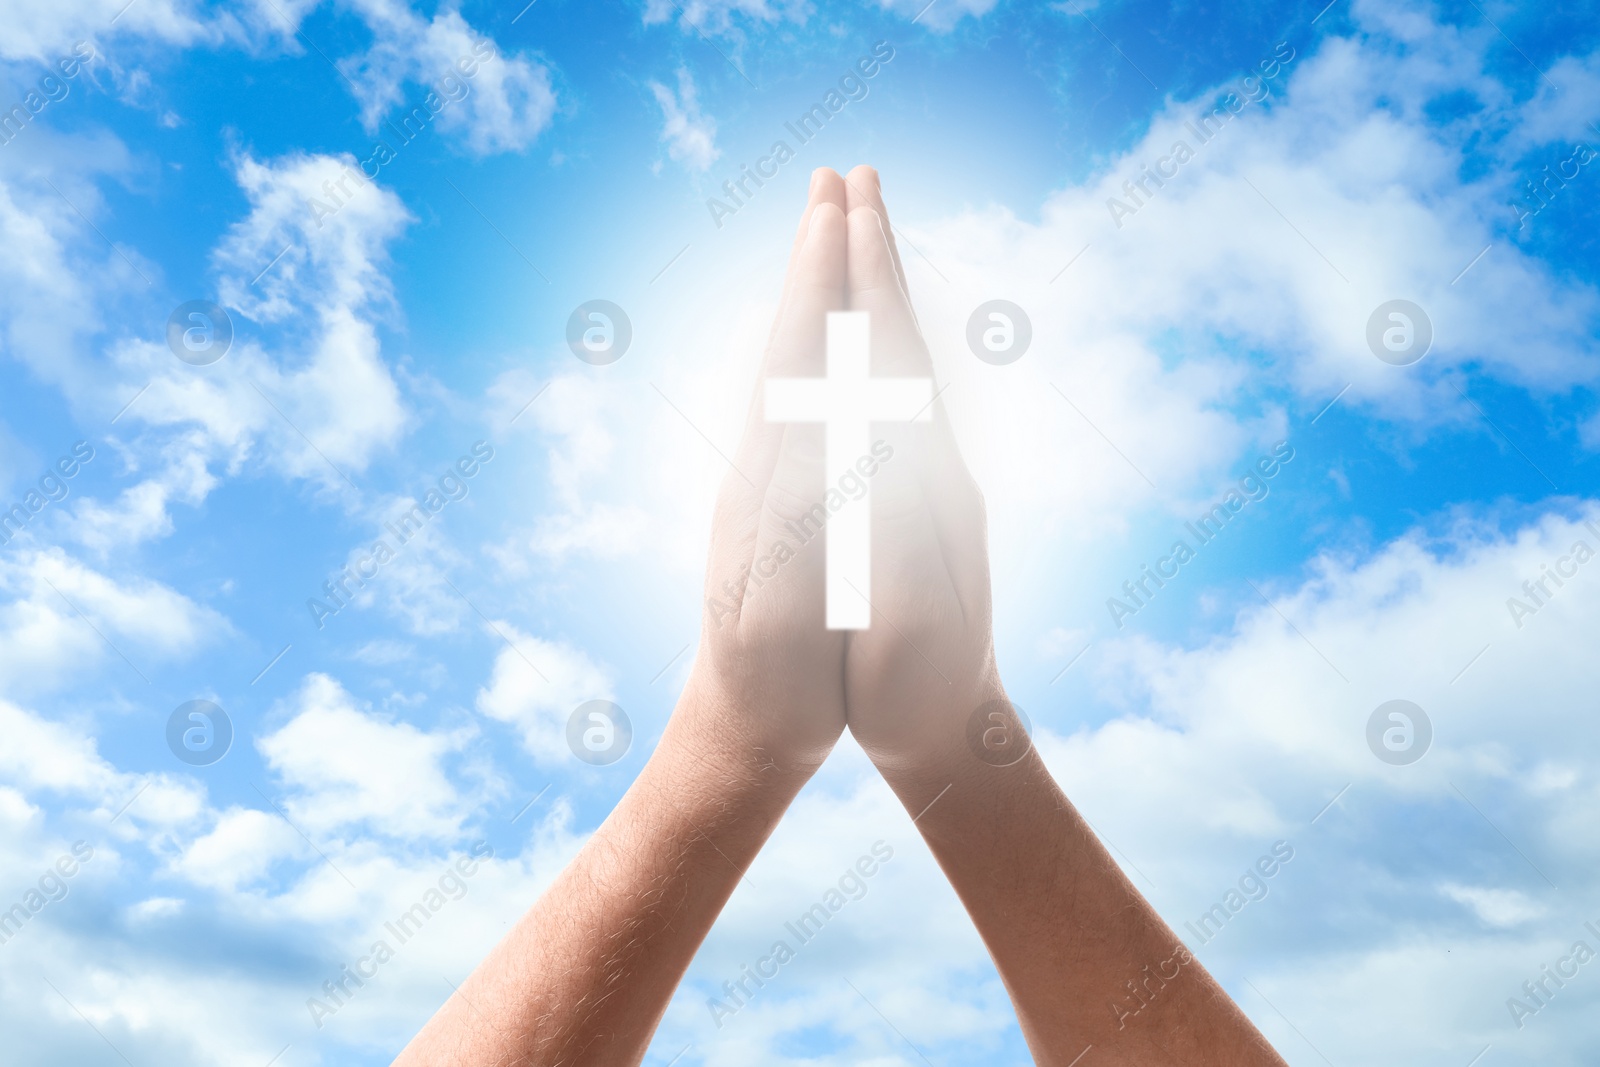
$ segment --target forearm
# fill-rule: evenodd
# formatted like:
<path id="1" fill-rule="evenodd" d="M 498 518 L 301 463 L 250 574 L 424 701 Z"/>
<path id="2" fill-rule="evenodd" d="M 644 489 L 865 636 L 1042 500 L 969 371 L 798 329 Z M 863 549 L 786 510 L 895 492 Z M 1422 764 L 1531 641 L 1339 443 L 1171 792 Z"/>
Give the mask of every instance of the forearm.
<path id="1" fill-rule="evenodd" d="M 964 746 L 952 746 L 947 756 L 917 770 L 897 769 L 885 775 L 910 812 L 923 812 L 917 824 L 983 937 L 1014 1003 L 1025 1038 L 1041 1067 L 1068 1067 L 1092 1044 L 1092 1063 L 1104 1065 L 1184 1064 L 1188 1067 L 1283 1067 L 1281 1059 L 1131 884 L 1059 788 L 1034 750 L 1012 766 L 993 767 L 973 757 Z"/>
<path id="2" fill-rule="evenodd" d="M 397 1065 L 608 1065 L 639 1064 L 677 983 L 733 889 L 810 771 L 781 768 L 710 726 L 721 716 L 681 704 L 655 753 L 620 803 L 579 854 L 399 1057 Z M 709 699 L 691 682 L 684 703 Z"/>

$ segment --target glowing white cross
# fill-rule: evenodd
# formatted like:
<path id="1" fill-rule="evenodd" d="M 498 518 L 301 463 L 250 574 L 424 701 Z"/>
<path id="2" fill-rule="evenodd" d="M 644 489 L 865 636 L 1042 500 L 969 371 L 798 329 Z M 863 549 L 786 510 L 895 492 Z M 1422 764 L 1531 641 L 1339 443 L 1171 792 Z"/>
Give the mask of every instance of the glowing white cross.
<path id="1" fill-rule="evenodd" d="M 769 380 L 766 385 L 765 410 L 767 421 L 825 423 L 825 468 L 829 485 L 870 452 L 873 421 L 928 422 L 933 395 L 931 378 L 871 378 L 869 363 L 869 315 L 865 312 L 829 312 L 826 324 L 826 375 L 822 378 Z M 870 482 L 863 480 L 869 487 L 860 498 L 827 519 L 825 547 L 825 626 L 831 630 L 865 630 L 871 626 L 870 585 L 871 522 Z"/>

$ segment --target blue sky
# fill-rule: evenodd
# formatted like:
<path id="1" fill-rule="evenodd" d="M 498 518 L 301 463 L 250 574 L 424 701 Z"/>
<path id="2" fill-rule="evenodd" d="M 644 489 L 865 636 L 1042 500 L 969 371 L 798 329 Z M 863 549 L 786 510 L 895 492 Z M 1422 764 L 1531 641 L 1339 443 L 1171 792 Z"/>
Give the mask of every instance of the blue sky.
<path id="1" fill-rule="evenodd" d="M 811 168 L 877 165 L 950 413 L 989 503 L 1001 671 L 1061 782 L 1179 935 L 1280 840 L 1295 856 L 1198 954 L 1292 1064 L 1580 1064 L 1600 991 L 1588 965 L 1542 1005 L 1522 989 L 1598 927 L 1593 627 L 1600 622 L 1600 563 L 1571 561 L 1578 540 L 1599 551 L 1596 276 L 1600 69 L 1594 5 L 1185 5 L 986 2 L 491 4 L 19 0 L 0 46 L 0 106 L 28 113 L 0 152 L 0 508 L 19 503 L 79 441 L 94 452 L 0 553 L 0 907 L 58 894 L 0 946 L 0 1013 L 16 1063 L 386 1063 L 605 816 L 649 754 L 691 665 L 710 503 L 739 426 Z M 650 1064 L 1029 1062 L 997 976 L 909 821 L 847 737 L 734 896 L 667 1015 Z M 718 1028 L 705 1001 L 880 839 L 895 858 L 757 1002 Z M 349 605 L 319 624 L 306 603 L 477 446 L 489 459 Z M 307 1002 L 474 847 L 494 854 L 350 1003 L 319 1019 Z M 1120 619 L 1107 603 L 1283 441 L 1294 458 L 1137 613 Z M 632 749 L 610 767 L 579 764 L 564 741 L 568 714 L 589 699 L 616 700 L 634 723 Z M 966 349 L 967 316 L 996 297 L 1028 312 L 1034 341 L 1020 361 L 997 368 Z M 168 316 L 192 299 L 222 305 L 235 332 L 227 355 L 204 367 L 178 360 L 166 342 Z M 220 762 L 190 767 L 167 747 L 168 716 L 196 698 L 225 708 L 235 739 Z M 634 340 L 615 364 L 582 363 L 565 344 L 568 316 L 594 298 L 625 308 Z M 1395 698 L 1424 708 L 1434 737 L 1419 762 L 1386 765 L 1365 741 L 1373 709 Z M 1395 367 L 1367 347 L 1368 318 L 1396 298 L 1421 306 L 1434 336 L 1420 361 Z M 876 47 L 893 55 L 807 144 L 786 130 Z M 717 219 L 707 202 L 784 139 L 795 155 L 734 214 Z M 1231 92 L 1256 96 L 1203 145 L 1185 128 Z M 323 186 L 370 157 L 380 137 L 396 154 L 336 203 Z M 452 99 L 406 144 L 391 132 L 433 89 Z M 1181 139 L 1194 152 L 1162 186 L 1126 192 Z M 1520 617 L 1507 603 L 1554 566 L 1573 571 Z M 92 61 L 40 88 L 75 46 Z"/>

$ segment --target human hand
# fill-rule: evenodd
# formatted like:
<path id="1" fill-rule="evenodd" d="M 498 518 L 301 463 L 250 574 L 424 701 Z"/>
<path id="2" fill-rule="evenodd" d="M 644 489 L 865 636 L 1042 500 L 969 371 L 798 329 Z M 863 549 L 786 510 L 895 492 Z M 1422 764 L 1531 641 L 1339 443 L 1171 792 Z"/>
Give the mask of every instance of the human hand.
<path id="1" fill-rule="evenodd" d="M 822 425 L 768 423 L 762 402 L 767 378 L 814 377 L 824 373 L 826 313 L 845 307 L 846 250 L 845 185 L 837 173 L 824 169 L 813 174 L 808 204 L 795 237 L 780 307 L 772 330 L 742 440 L 720 488 L 712 532 L 700 650 L 683 707 L 699 709 L 699 726 L 718 742 L 732 742 L 764 763 L 810 772 L 822 762 L 844 728 L 844 634 L 824 628 L 824 557 L 820 537 L 801 545 L 785 524 L 800 522 L 825 496 Z"/>
<path id="2" fill-rule="evenodd" d="M 963 462 L 948 421 L 936 397 L 931 422 L 876 426 L 874 434 L 886 438 L 895 451 L 873 480 L 871 628 L 850 633 L 845 660 L 845 694 L 850 731 L 886 776 L 938 774 L 952 761 L 971 760 L 967 734 L 977 709 L 1005 698 L 994 662 L 985 509 L 982 495 Z M 932 377 L 931 361 L 916 322 L 875 170 L 858 166 L 845 178 L 848 240 L 847 293 L 850 309 L 870 313 L 872 373 L 876 377 Z M 1004 730 L 999 736 L 1016 746 L 1021 732 Z M 1000 704 L 1002 719 L 1010 726 L 1009 705 Z"/>

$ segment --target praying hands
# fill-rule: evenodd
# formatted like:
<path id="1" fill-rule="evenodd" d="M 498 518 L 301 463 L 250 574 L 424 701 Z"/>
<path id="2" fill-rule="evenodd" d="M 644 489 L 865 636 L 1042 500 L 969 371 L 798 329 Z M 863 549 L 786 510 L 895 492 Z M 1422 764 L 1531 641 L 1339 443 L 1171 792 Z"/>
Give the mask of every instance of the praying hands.
<path id="1" fill-rule="evenodd" d="M 1181 1064 L 1185 1067 L 1251 1067 L 1284 1063 L 1126 878 L 1052 778 L 1006 698 L 994 657 L 984 503 L 943 413 L 874 170 L 859 166 L 847 176 L 817 170 L 790 254 L 784 291 L 739 449 L 719 492 L 710 547 L 701 642 L 690 678 L 656 751 L 616 808 L 567 868 L 397 1058 L 397 1065 L 630 1065 L 640 1063 L 675 988 L 732 891 L 793 799 L 848 727 L 910 814 L 978 929 L 1003 979 L 1036 1062 L 1050 1067 Z"/>

